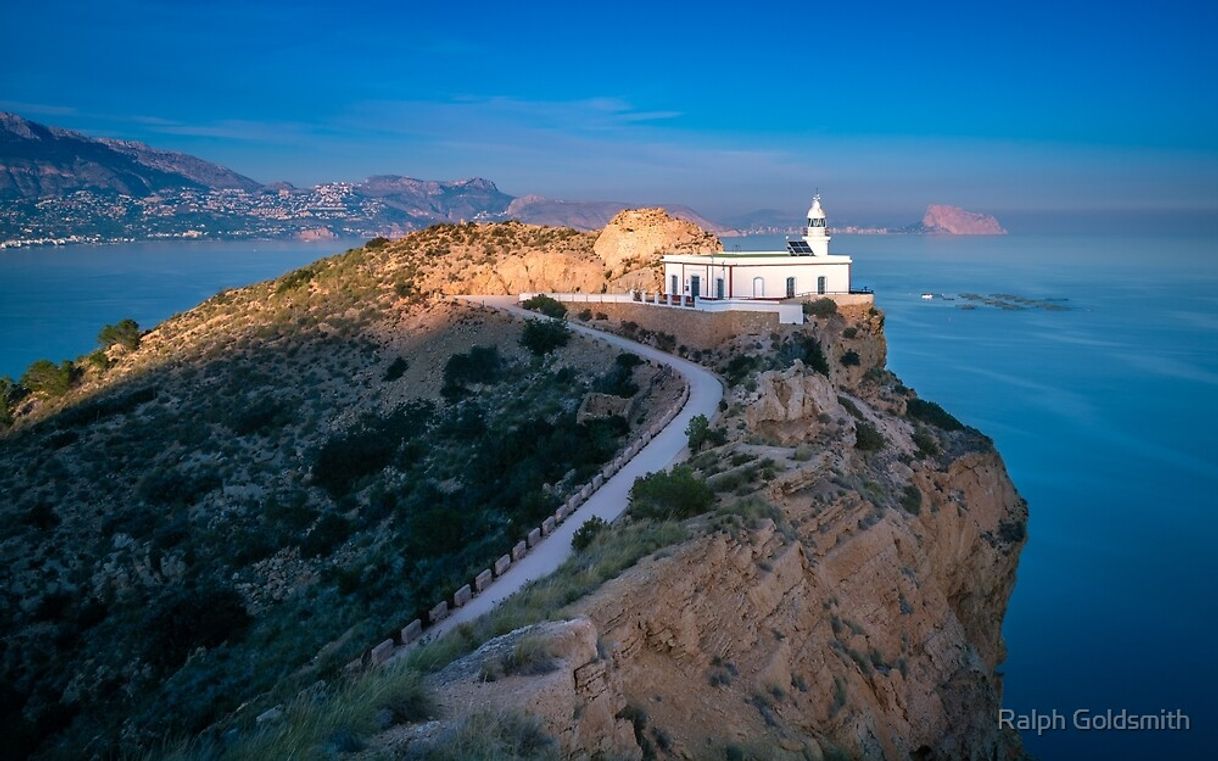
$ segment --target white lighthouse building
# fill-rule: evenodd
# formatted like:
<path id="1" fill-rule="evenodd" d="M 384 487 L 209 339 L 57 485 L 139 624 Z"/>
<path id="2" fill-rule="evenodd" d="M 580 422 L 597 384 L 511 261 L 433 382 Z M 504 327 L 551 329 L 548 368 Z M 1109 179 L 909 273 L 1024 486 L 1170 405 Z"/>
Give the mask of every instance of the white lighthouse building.
<path id="1" fill-rule="evenodd" d="M 803 236 L 788 240 L 785 251 L 728 252 L 720 251 L 692 254 L 672 254 L 663 256 L 665 296 L 672 300 L 765 300 L 800 299 L 818 295 L 848 294 L 851 290 L 851 257 L 829 254 L 830 237 L 827 227 L 827 218 L 818 193 L 813 199 L 807 214 L 807 225 Z"/>

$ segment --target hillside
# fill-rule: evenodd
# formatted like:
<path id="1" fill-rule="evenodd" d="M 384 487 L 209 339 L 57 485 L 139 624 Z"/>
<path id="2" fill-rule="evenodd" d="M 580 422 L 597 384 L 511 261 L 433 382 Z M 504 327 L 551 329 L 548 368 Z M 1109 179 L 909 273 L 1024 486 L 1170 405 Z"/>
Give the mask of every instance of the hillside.
<path id="1" fill-rule="evenodd" d="M 36 387 L 2 391 L 14 423 L 0 438 L 4 533 L 0 534 L 1 719 L 11 746 L 47 758 L 140 754 L 168 738 L 197 737 L 180 758 L 356 757 L 469 758 L 489 742 L 503 758 L 851 757 L 988 758 L 1018 756 L 1018 739 L 996 733 L 991 716 L 1000 699 L 1001 623 L 1023 540 L 1026 511 L 988 440 L 904 387 L 884 366 L 883 315 L 876 309 L 808 305 L 809 323 L 749 334 L 706 348 L 676 322 L 655 332 L 613 309 L 567 316 L 680 352 L 722 374 L 729 389 L 721 416 L 696 434 L 691 467 L 638 488 L 628 518 L 596 533 L 556 576 L 527 589 L 490 617 L 420 650 L 390 670 L 351 674 L 342 667 L 485 567 L 670 405 L 675 391 L 661 371 L 573 336 L 557 348 L 528 340 L 520 323 L 490 309 L 450 303 L 445 294 L 617 288 L 655 275 L 650 250 L 695 245 L 709 234 L 657 211 L 626 212 L 598 235 L 515 223 L 442 225 L 333 256 L 271 282 L 225 292 L 138 337 L 115 325 L 103 351 L 29 377 Z M 581 416 L 591 395 L 617 397 L 624 415 Z"/>
<path id="2" fill-rule="evenodd" d="M 513 544 L 629 439 L 674 392 L 650 365 L 634 365 L 578 337 L 540 354 L 523 346 L 519 322 L 430 299 L 445 267 L 510 248 L 545 256 L 577 232 L 507 226 L 448 226 L 332 257 L 274 281 L 220 294 L 143 335 L 132 352 L 119 343 L 71 365 L 67 392 L 37 385 L 14 405 L 14 428 L 0 439 L 4 532 L 0 536 L 3 723 L 10 741 L 50 757 L 139 749 L 165 736 L 197 732 L 246 703 L 336 677 L 336 670 L 401 619 L 417 616 Z M 583 399 L 594 392 L 624 398 L 629 415 L 577 419 Z"/>
<path id="3" fill-rule="evenodd" d="M 11 113 L 0 113 L 0 199 L 25 199 L 67 195 L 82 190 L 117 193 L 143 197 L 170 188 L 195 188 L 256 190 L 260 184 L 226 168 L 185 154 L 155 149 L 138 142 L 92 138 L 77 132 L 38 124 Z"/>

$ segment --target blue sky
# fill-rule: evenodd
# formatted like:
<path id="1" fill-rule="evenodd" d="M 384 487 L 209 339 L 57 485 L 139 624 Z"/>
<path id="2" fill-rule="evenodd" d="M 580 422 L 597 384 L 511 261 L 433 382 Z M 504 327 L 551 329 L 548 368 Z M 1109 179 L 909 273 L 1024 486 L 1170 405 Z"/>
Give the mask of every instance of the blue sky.
<path id="1" fill-rule="evenodd" d="M 0 23 L 8 33 L 0 52 L 0 107 L 36 120 L 196 153 L 264 181 L 284 179 L 300 184 L 386 173 L 441 179 L 479 175 L 494 179 L 506 192 L 570 198 L 685 203 L 717 216 L 767 207 L 799 209 L 818 186 L 841 221 L 911 222 L 928 202 L 948 202 L 1003 214 L 1043 210 L 1218 209 L 1218 2 L 944 3 L 776 3 L 772 4 L 556 3 L 167 3 L 118 1 L 103 3 L 4 3 Z"/>

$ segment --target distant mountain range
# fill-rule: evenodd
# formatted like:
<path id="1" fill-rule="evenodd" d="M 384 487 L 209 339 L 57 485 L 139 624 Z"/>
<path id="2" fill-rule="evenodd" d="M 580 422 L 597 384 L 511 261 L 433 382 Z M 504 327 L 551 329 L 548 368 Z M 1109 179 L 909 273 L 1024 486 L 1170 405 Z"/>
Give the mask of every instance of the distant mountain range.
<path id="1" fill-rule="evenodd" d="M 226 168 L 186 154 L 156 149 L 139 142 L 89 137 L 77 132 L 35 123 L 11 113 L 0 114 L 0 200 L 29 199 L 59 196 L 82 190 L 145 196 L 164 190 L 179 188 L 258 190 L 260 183 Z"/>
<path id="2" fill-rule="evenodd" d="M 564 201 L 532 195 L 517 197 L 502 192 L 491 180 L 478 178 L 450 181 L 423 180 L 393 175 L 372 176 L 361 182 L 332 182 L 301 189 L 285 182 L 263 184 L 220 165 L 187 154 L 159 149 L 134 141 L 91 137 L 75 131 L 39 124 L 12 113 L 0 113 L 0 248 L 27 245 L 171 238 L 305 238 L 396 236 L 441 222 L 517 220 L 528 223 L 590 230 L 603 228 L 616 213 L 641 204 L 622 201 Z M 743 234 L 795 232 L 801 220 L 786 212 L 761 209 L 723 224 L 707 219 L 686 205 L 662 204 L 671 214 L 724 237 Z M 962 210 L 933 217 L 932 210 L 955 208 L 931 206 L 922 224 L 894 230 L 883 228 L 839 228 L 838 232 L 915 232 L 1002 231 L 993 217 L 978 221 Z"/>
<path id="3" fill-rule="evenodd" d="M 91 137 L 81 133 L 29 121 L 16 114 L 0 113 L 0 247 L 46 243 L 95 242 L 157 238 L 365 237 L 400 234 L 441 222 L 515 220 L 587 230 L 602 228 L 617 212 L 640 204 L 608 201 L 564 201 L 529 195 L 516 198 L 499 190 L 491 180 L 479 178 L 451 181 L 424 180 L 392 175 L 373 176 L 359 183 L 333 182 L 302 189 L 285 182 L 264 184 L 219 165 L 186 154 L 158 149 L 133 141 Z M 671 213 L 715 232 L 730 235 L 733 231 L 682 205 L 665 205 Z"/>

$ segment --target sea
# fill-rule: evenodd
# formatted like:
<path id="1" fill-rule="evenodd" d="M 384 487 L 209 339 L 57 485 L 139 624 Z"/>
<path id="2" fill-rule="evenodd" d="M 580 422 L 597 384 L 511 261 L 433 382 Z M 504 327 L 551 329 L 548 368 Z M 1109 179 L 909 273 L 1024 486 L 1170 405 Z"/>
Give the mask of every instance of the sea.
<path id="1" fill-rule="evenodd" d="M 1218 634 L 1218 250 L 1215 232 L 1145 232 L 1118 227 L 1096 232 L 1018 232 L 1004 237 L 834 236 L 833 251 L 854 256 L 854 286 L 872 288 L 885 314 L 890 367 L 910 386 L 992 437 L 1030 511 L 1029 534 L 1004 627 L 1008 656 L 1003 665 L 1005 704 L 1015 718 L 1038 716 L 1053 726 L 1022 732 L 1027 749 L 1039 759 L 1209 758 L 1218 743 L 1218 660 L 1210 650 Z M 18 376 L 34 358 L 70 359 L 92 350 L 99 327 L 129 316 L 148 327 L 224 289 L 273 277 L 355 242 L 178 242 L 0 250 L 0 375 Z M 1187 730 L 1096 728 L 1132 716 L 1165 714 L 1187 717 Z M 767 249 L 782 240 L 764 236 L 726 240 L 729 249 Z"/>

